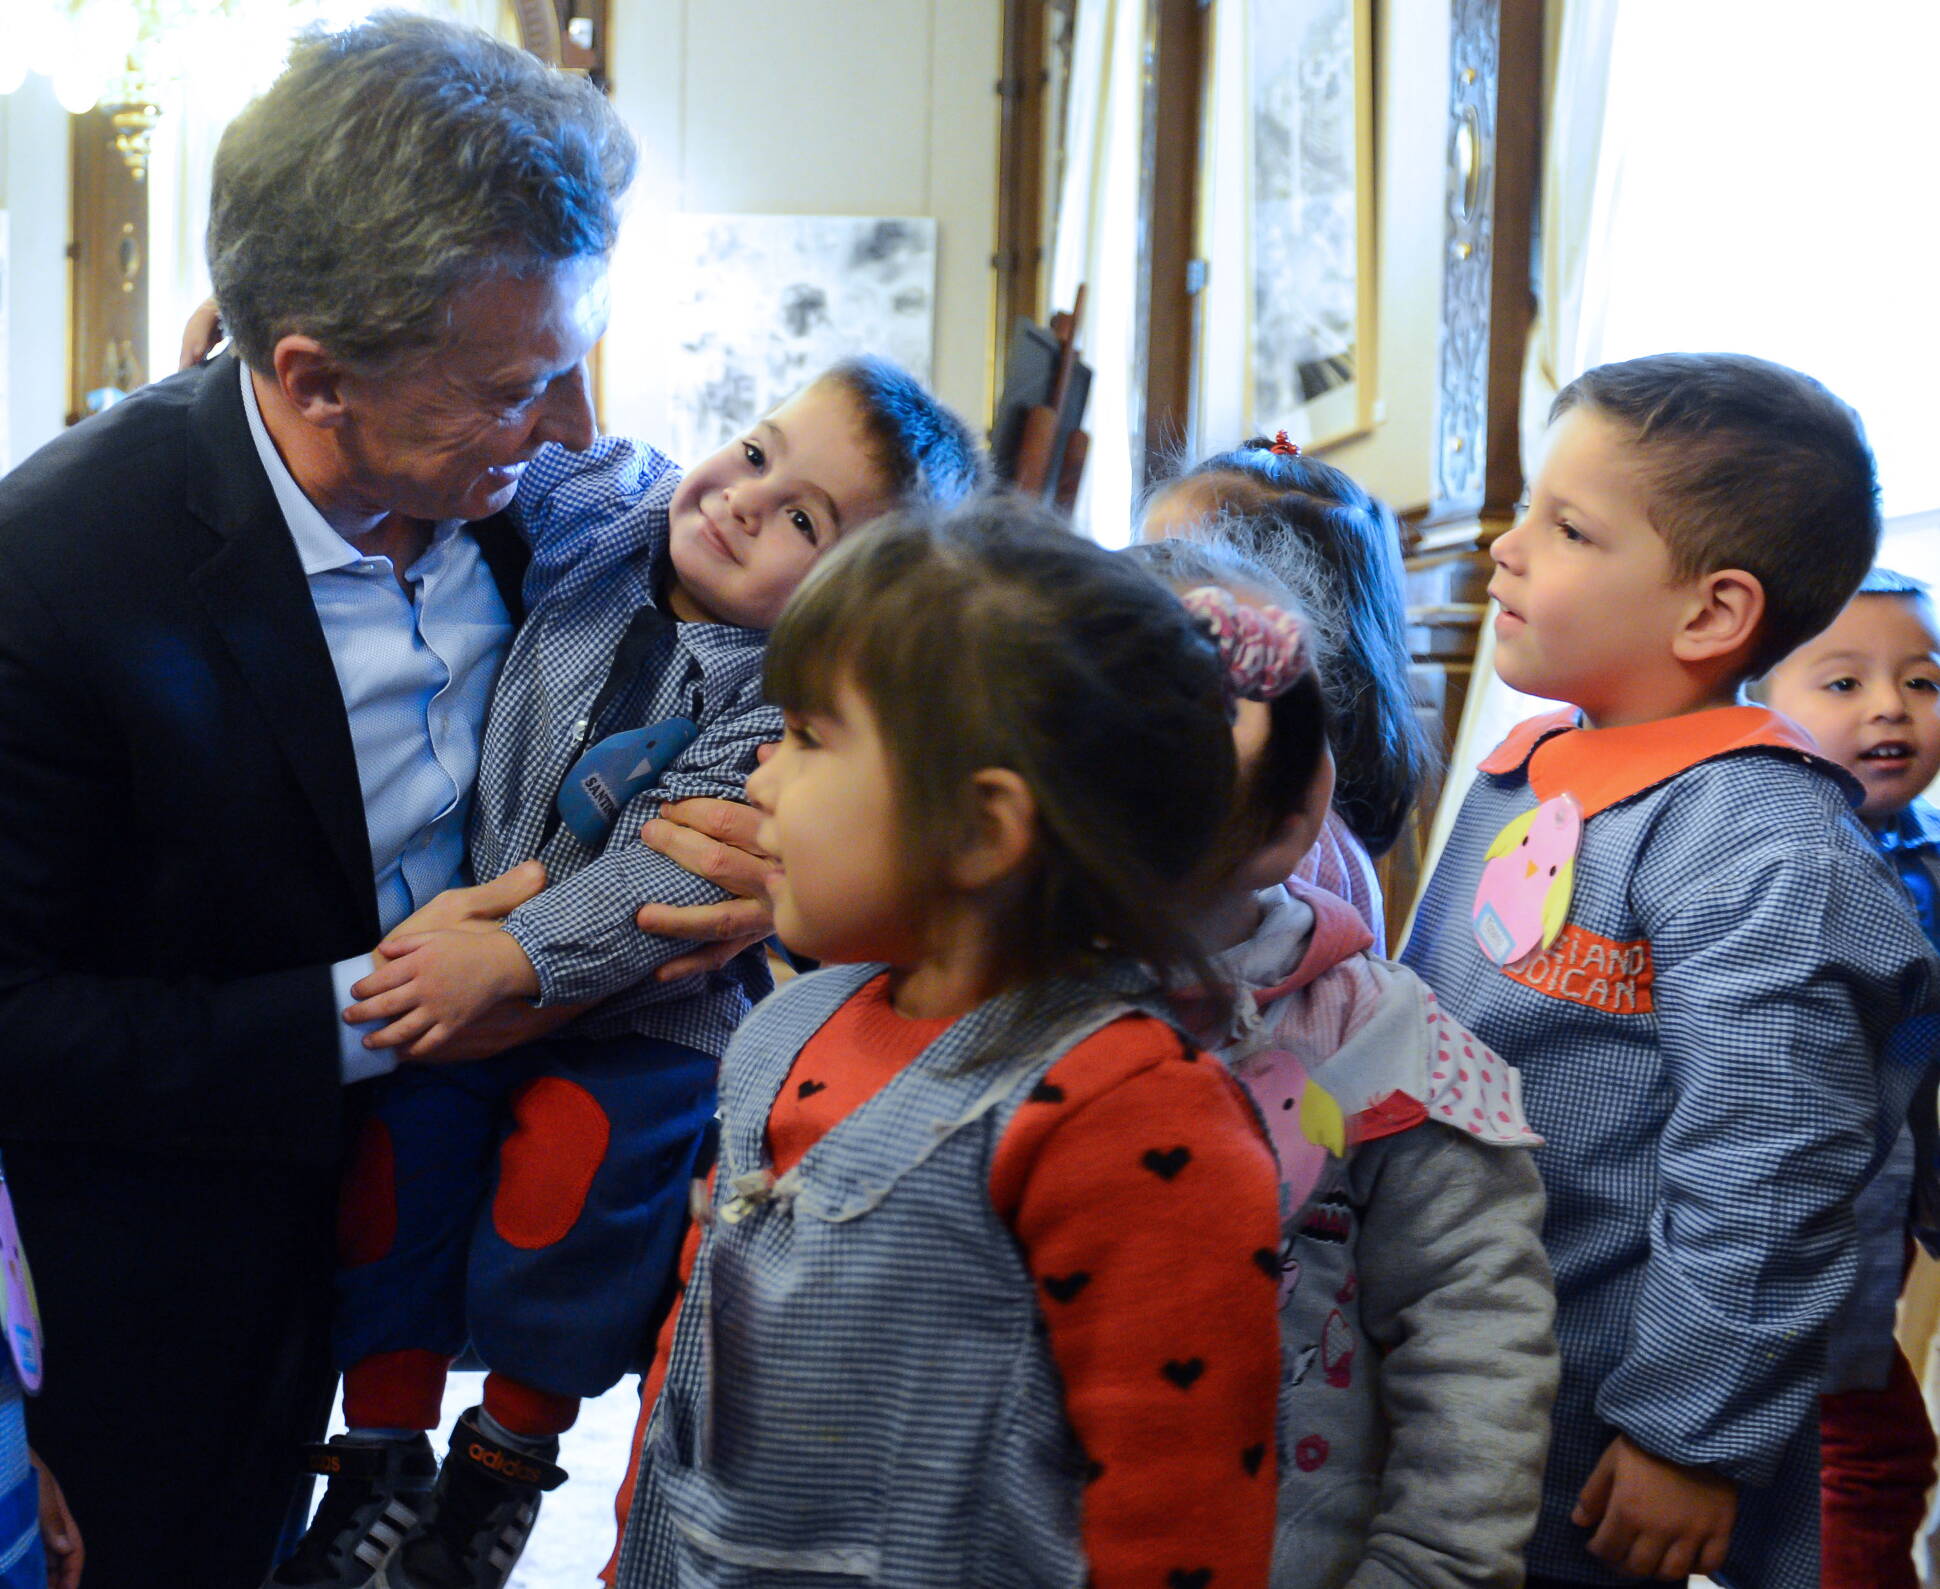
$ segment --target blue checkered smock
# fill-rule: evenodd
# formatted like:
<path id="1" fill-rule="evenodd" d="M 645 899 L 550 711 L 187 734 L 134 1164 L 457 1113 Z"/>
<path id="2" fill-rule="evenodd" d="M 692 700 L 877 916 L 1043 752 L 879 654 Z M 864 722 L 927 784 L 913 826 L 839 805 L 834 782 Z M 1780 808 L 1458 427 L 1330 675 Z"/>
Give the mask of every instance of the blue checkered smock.
<path id="1" fill-rule="evenodd" d="M 569 1029 L 578 1036 L 644 1035 L 719 1055 L 746 1010 L 770 985 L 761 953 L 751 949 L 721 971 L 664 985 L 650 980 L 655 969 L 693 945 L 642 933 L 633 918 L 641 903 L 699 905 L 727 898 L 724 891 L 641 844 L 639 828 L 665 802 L 697 795 L 741 799 L 760 744 L 781 737 L 781 717 L 761 696 L 764 632 L 721 624 L 668 621 L 637 670 L 594 721 L 588 719 L 636 612 L 659 607 L 667 567 L 668 509 L 680 472 L 666 457 L 625 440 L 605 437 L 581 454 L 548 445 L 526 466 L 513 511 L 534 552 L 523 590 L 528 612 L 500 675 L 487 723 L 470 833 L 470 859 L 475 880 L 486 881 L 535 856 L 548 866 L 548 887 L 505 921 L 538 972 L 542 1004 L 605 1000 Z M 624 807 L 602 845 L 587 845 L 558 823 L 553 805 L 566 774 L 585 747 L 610 734 L 673 716 L 691 717 L 701 732 L 666 773 Z"/>
<path id="2" fill-rule="evenodd" d="M 1933 997 L 1939 971 L 1893 877 L 1851 815 L 1835 771 L 1795 751 L 1747 748 L 1688 768 L 1588 818 L 1565 933 L 1586 933 L 1574 967 L 1519 981 L 1482 957 L 1469 924 L 1486 848 L 1510 819 L 1534 806 L 1527 765 L 1477 777 L 1426 893 L 1405 956 L 1455 1015 L 1522 1070 L 1526 1115 L 1548 1145 L 1534 1151 L 1549 1194 L 1544 1234 L 1555 1271 L 1563 1367 L 1540 1523 L 1528 1554 L 1529 1571 L 1589 1584 L 1626 1582 L 1590 1557 L 1568 1513 L 1592 1468 L 1618 1430 L 1668 1459 L 1718 1470 L 1740 1483 L 1740 1511 L 1723 1583 L 1767 1589 L 1809 1589 L 1819 1583 L 1817 1405 L 1829 1323 L 1854 1279 L 1853 1197 L 1896 1132 L 1933 1040 Z M 1636 997 L 1647 964 L 1648 998 Z"/>
<path id="3" fill-rule="evenodd" d="M 776 1181 L 767 1170 L 766 1121 L 800 1047 L 883 967 L 842 966 L 795 979 L 762 1005 L 738 1033 L 721 1069 L 723 1131 L 713 1220 L 686 1291 L 665 1387 L 649 1426 L 619 1566 L 620 1589 L 867 1583 L 886 1589 L 1080 1589 L 1088 1575 L 1078 1527 L 1084 1460 L 1068 1422 L 1032 1282 L 1015 1239 L 987 1195 L 992 1153 L 1015 1111 L 1064 1051 L 1135 1006 L 1117 992 L 1073 981 L 1042 983 L 988 1002 L 955 1024 Z"/>
<path id="4" fill-rule="evenodd" d="M 0 1343 L 0 1589 L 45 1589 L 47 1572 L 38 1522 L 38 1476 L 30 1465 L 23 1410 L 24 1394 L 5 1345 Z"/>

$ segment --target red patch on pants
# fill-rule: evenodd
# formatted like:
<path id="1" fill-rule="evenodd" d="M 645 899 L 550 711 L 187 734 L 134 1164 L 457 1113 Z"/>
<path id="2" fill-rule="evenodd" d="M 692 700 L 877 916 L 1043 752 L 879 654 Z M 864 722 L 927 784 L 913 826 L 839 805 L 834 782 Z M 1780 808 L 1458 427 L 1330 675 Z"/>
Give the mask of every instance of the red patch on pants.
<path id="1" fill-rule="evenodd" d="M 396 1238 L 395 1161 L 390 1133 L 382 1120 L 374 1116 L 365 1120 L 343 1180 L 337 1215 L 337 1248 L 340 1267 L 353 1268 L 378 1261 L 388 1254 Z"/>
<path id="2" fill-rule="evenodd" d="M 540 1077 L 517 1091 L 510 1100 L 515 1127 L 500 1149 L 499 1183 L 492 1210 L 494 1229 L 510 1245 L 527 1250 L 541 1249 L 563 1239 L 580 1215 L 593 1180 L 606 1155 L 612 1128 L 602 1108 L 585 1088 L 558 1077 Z"/>

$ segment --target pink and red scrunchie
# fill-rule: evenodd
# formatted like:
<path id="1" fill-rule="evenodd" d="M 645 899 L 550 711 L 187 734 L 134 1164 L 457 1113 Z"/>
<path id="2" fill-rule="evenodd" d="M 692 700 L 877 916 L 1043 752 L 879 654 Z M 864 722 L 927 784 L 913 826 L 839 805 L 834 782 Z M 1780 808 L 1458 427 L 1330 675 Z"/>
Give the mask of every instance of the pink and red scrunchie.
<path id="1" fill-rule="evenodd" d="M 1267 702 L 1285 693 L 1305 674 L 1311 663 L 1303 621 L 1277 606 L 1250 606 L 1222 587 L 1202 586 L 1186 593 L 1181 600 L 1214 640 L 1226 670 L 1229 692 L 1235 697 Z"/>

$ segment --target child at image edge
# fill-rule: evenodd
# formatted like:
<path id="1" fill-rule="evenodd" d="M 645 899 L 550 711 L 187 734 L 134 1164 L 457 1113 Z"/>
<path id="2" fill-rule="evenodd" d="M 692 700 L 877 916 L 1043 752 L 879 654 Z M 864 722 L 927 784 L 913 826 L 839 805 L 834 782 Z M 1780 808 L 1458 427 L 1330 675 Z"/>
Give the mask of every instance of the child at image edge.
<path id="1" fill-rule="evenodd" d="M 1484 761 L 1422 903 L 1405 956 L 1453 1014 L 1519 1067 L 1549 1201 L 1544 1233 L 1555 1273 L 1562 1371 L 1541 1515 L 1528 1553 L 1529 1585 L 1612 1584 L 1706 1573 L 1738 1589 L 1806 1589 L 1819 1583 L 1817 1410 L 1831 1320 L 1854 1283 L 1854 1198 L 1899 1127 L 1930 1046 L 1935 965 L 1895 879 L 1846 811 L 1853 781 L 1783 717 L 1736 703 L 1740 686 L 1832 621 L 1869 568 L 1880 528 L 1872 460 L 1855 415 L 1812 380 L 1764 361 L 1729 355 L 1667 355 L 1596 368 L 1561 392 L 1526 514 L 1493 545 L 1498 672 L 1511 686 L 1573 707 L 1523 724 Z"/>
<path id="2" fill-rule="evenodd" d="M 1334 776 L 1324 684 L 1304 661 L 1307 627 L 1268 619 L 1297 603 L 1269 570 L 1221 545 L 1162 540 L 1132 549 L 1209 621 L 1258 635 L 1234 724 L 1241 778 L 1220 853 L 1227 866 L 1196 926 L 1222 984 L 1219 993 L 1181 991 L 1176 1004 L 1193 1033 L 1245 1085 L 1274 1140 L 1284 1198 L 1281 1312 L 1286 1379 L 1280 1403 L 1281 1493 L 1273 1589 L 1520 1589 L 1524 1549 L 1535 1522 L 1557 1371 L 1551 1281 L 1540 1237 L 1544 1201 L 1513 1068 L 1449 1019 L 1413 972 L 1369 953 L 1371 932 L 1350 903 L 1302 880 L 1296 868 L 1332 814 Z M 1299 644 L 1290 666 L 1285 657 L 1288 630 Z"/>
<path id="3" fill-rule="evenodd" d="M 722 1062 L 722 1130 L 710 1219 L 682 1301 L 665 1382 L 647 1429 L 617 1575 L 623 1589 L 748 1582 L 869 1582 L 885 1589 L 1180 1586 L 1257 1589 L 1266 1584 L 1276 1501 L 1275 1407 L 1280 1381 L 1278 1180 L 1261 1126 L 1234 1082 L 1171 1026 L 1154 971 L 1194 962 L 1184 917 L 1232 795 L 1235 757 L 1222 655 L 1169 591 L 1138 569 L 1016 501 L 978 502 L 933 525 L 893 518 L 840 547 L 809 577 L 774 632 L 765 675 L 789 732 L 751 782 L 783 942 L 830 965 L 788 983 L 747 1018 Z"/>
<path id="4" fill-rule="evenodd" d="M 1858 1284 L 1835 1326 L 1831 1368 L 1821 1409 L 1823 1589 L 1919 1589 L 1912 1553 L 1935 1476 L 1935 1437 L 1917 1377 L 1894 1341 L 1896 1307 L 1905 1271 L 1917 1166 L 1934 1167 L 1935 1108 L 1930 1077 L 1887 1162 L 1855 1205 L 1861 1243 Z M 1865 790 L 1857 815 L 1906 888 L 1928 940 L 1940 947 L 1940 812 L 1919 796 L 1940 772 L 1940 631 L 1924 584 L 1877 568 L 1833 625 L 1782 661 L 1763 684 L 1763 700 L 1808 730 L 1824 754 L 1844 766 Z M 1931 1203 L 1922 1205 L 1924 1236 L 1933 1241 Z"/>

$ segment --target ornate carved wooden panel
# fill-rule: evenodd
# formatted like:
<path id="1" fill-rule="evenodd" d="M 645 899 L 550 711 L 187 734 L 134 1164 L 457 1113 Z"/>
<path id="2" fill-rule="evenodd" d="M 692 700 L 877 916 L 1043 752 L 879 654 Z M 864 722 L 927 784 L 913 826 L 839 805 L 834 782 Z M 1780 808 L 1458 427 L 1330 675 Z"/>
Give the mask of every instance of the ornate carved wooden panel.
<path id="1" fill-rule="evenodd" d="M 1451 73 L 1446 180 L 1443 328 L 1440 347 L 1434 483 L 1438 511 L 1479 508 L 1482 502 L 1490 319 L 1490 267 L 1493 255 L 1495 137 L 1498 90 L 1498 0 L 1455 0 L 1451 22 Z"/>
<path id="2" fill-rule="evenodd" d="M 1472 682 L 1491 566 L 1485 546 L 1510 523 L 1521 488 L 1519 414 L 1522 366 L 1534 307 L 1532 279 L 1540 155 L 1543 12 L 1541 0 L 1451 0 L 1443 307 L 1432 478 L 1436 496 L 1417 526 L 1404 570 L 1416 698 L 1444 748 L 1451 747 Z M 1424 844 L 1440 792 L 1424 789 L 1417 828 L 1383 860 L 1383 878 L 1395 923 L 1404 918 L 1419 886 Z"/>

